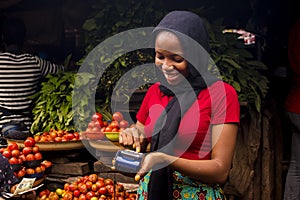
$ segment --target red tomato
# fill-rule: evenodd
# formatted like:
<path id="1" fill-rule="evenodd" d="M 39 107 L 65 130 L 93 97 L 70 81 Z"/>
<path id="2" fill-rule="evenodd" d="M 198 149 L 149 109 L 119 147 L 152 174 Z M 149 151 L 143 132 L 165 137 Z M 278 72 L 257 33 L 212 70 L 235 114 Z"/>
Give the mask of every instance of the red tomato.
<path id="1" fill-rule="evenodd" d="M 96 122 L 97 121 L 102 121 L 103 117 L 102 114 L 101 114 L 97 112 L 93 114 L 92 117 L 92 121 Z"/>
<path id="2" fill-rule="evenodd" d="M 33 137 L 28 137 L 24 142 L 25 147 L 31 147 L 35 146 L 36 143 Z"/>
<path id="3" fill-rule="evenodd" d="M 27 154 L 26 157 L 26 161 L 30 161 L 35 160 L 35 159 L 34 155 L 30 153 L 31 154 Z"/>
<path id="4" fill-rule="evenodd" d="M 112 128 L 110 127 L 106 127 L 104 131 L 105 132 L 112 132 Z"/>
<path id="5" fill-rule="evenodd" d="M 17 158 L 16 157 L 12 157 L 9 159 L 9 163 L 12 164 L 19 164 L 19 162 Z"/>
<path id="6" fill-rule="evenodd" d="M 20 154 L 20 151 L 17 149 L 15 149 L 11 151 L 12 156 L 18 158 Z"/>
<path id="7" fill-rule="evenodd" d="M 89 180 L 93 183 L 97 183 L 96 182 L 98 179 L 98 175 L 93 173 L 94 174 L 90 174 L 89 176 Z"/>
<path id="8" fill-rule="evenodd" d="M 104 187 L 102 187 L 98 190 L 99 194 L 104 195 L 107 193 L 107 189 L 104 185 Z"/>
<path id="9" fill-rule="evenodd" d="M 123 120 L 119 122 L 120 129 L 121 128 L 127 128 L 129 126 L 129 122 L 125 120 Z"/>
<path id="10" fill-rule="evenodd" d="M 90 200 L 91 198 L 95 196 L 95 193 L 92 191 L 88 191 L 86 194 L 86 198 Z"/>
<path id="11" fill-rule="evenodd" d="M 122 119 L 123 121 L 123 116 L 121 112 L 114 112 L 112 116 L 112 120 L 120 122 Z"/>
<path id="12" fill-rule="evenodd" d="M 35 170 L 31 168 L 27 168 L 26 170 L 26 174 L 34 174 L 35 172 Z"/>
<path id="13" fill-rule="evenodd" d="M 14 150 L 18 150 L 19 148 L 17 143 L 15 142 L 11 142 L 13 143 L 9 143 L 7 147 L 7 149 L 11 151 Z"/>
<path id="14" fill-rule="evenodd" d="M 22 169 L 17 172 L 17 177 L 23 177 L 24 176 L 26 172 L 25 169 Z"/>
<path id="15" fill-rule="evenodd" d="M 35 146 L 33 147 L 32 148 L 32 152 L 34 153 L 38 153 L 39 151 L 39 146 Z"/>
<path id="16" fill-rule="evenodd" d="M 32 152 L 32 148 L 30 147 L 24 147 L 22 151 L 22 152 L 25 156 L 31 153 Z"/>
<path id="17" fill-rule="evenodd" d="M 7 150 L 4 150 L 2 154 L 4 156 L 9 159 L 10 157 L 11 159 L 12 153 L 11 155 L 11 151 Z"/>
<path id="18" fill-rule="evenodd" d="M 73 193 L 74 197 L 79 197 L 81 193 L 80 192 L 77 188 Z"/>
<path id="19" fill-rule="evenodd" d="M 110 122 L 109 127 L 113 128 L 111 129 L 118 128 L 119 128 L 119 122 L 114 120 L 115 121 L 111 121 L 111 124 Z"/>
<path id="20" fill-rule="evenodd" d="M 105 185 L 113 185 L 113 180 L 109 178 L 106 178 L 104 181 Z"/>
<path id="21" fill-rule="evenodd" d="M 38 152 L 34 154 L 34 159 L 37 160 L 41 160 L 42 158 L 42 154 L 39 152 Z"/>

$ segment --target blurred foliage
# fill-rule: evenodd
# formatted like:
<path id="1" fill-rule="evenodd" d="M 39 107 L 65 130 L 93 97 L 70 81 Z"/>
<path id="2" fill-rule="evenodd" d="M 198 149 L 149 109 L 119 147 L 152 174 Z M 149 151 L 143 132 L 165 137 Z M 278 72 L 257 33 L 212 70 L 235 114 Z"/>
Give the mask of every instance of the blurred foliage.
<path id="1" fill-rule="evenodd" d="M 226 27 L 222 24 L 222 20 L 217 20 L 213 22 L 206 21 L 211 40 L 212 58 L 217 66 L 222 79 L 232 85 L 238 93 L 240 101 L 246 102 L 260 113 L 263 102 L 268 90 L 268 84 L 269 82 L 263 72 L 268 69 L 262 62 L 258 61 L 249 49 L 253 47 L 247 47 L 239 40 L 237 40 L 237 36 L 232 34 L 223 34 L 221 30 Z M 147 2 L 135 0 L 128 2 L 109 3 L 105 0 L 101 0 L 95 5 L 93 5 L 94 11 L 82 26 L 85 31 L 86 54 L 88 55 L 100 42 L 120 32 L 135 28 L 155 26 L 168 11 L 165 6 L 160 6 L 159 1 L 153 1 Z M 99 81 L 96 97 L 96 105 L 101 107 L 96 110 L 110 110 L 111 97 L 114 89 L 117 95 L 122 95 L 126 97 L 124 101 L 128 103 L 130 91 L 126 91 L 130 88 L 131 81 L 121 85 L 117 85 L 118 80 L 128 71 L 141 64 L 153 62 L 153 55 L 149 51 L 139 50 L 123 54 L 121 50 L 115 45 L 112 51 L 114 55 L 105 55 L 100 58 L 102 65 L 110 64 L 103 73 Z M 130 80 L 144 79 L 147 73 L 136 75 L 133 71 Z M 204 7 L 192 10 L 203 17 Z M 84 56 L 77 64 L 82 64 L 85 60 Z M 100 55 L 106 49 L 97 49 Z M 144 88 L 149 87 L 146 84 Z M 93 63 L 90 63 L 92 68 Z"/>

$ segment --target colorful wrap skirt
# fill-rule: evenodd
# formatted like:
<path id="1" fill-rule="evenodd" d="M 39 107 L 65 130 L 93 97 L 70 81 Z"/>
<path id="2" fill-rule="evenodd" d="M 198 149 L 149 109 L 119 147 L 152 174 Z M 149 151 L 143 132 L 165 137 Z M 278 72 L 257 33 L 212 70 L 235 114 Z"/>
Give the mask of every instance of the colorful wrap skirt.
<path id="1" fill-rule="evenodd" d="M 196 181 L 188 177 L 183 175 L 176 171 L 173 174 L 174 179 L 173 184 L 173 199 L 176 200 L 226 200 L 225 194 L 224 193 L 220 186 L 216 184 L 204 184 L 198 181 Z M 139 187 L 137 192 L 138 196 L 137 200 L 147 200 L 148 198 L 148 187 L 149 179 L 151 174 L 151 170 L 150 172 L 146 174 L 142 180 L 140 182 Z"/>

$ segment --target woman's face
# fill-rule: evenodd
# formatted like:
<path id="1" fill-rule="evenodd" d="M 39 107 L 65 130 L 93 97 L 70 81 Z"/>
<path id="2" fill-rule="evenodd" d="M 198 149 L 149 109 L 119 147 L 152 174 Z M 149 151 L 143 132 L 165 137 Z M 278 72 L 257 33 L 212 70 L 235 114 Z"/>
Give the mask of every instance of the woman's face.
<path id="1" fill-rule="evenodd" d="M 183 50 L 179 40 L 173 33 L 165 31 L 158 33 L 155 43 L 155 62 L 156 66 L 160 68 L 162 71 L 167 81 L 170 85 L 176 85 L 180 83 L 183 79 L 189 75 L 188 67 L 188 63 L 187 62 L 183 57 Z"/>

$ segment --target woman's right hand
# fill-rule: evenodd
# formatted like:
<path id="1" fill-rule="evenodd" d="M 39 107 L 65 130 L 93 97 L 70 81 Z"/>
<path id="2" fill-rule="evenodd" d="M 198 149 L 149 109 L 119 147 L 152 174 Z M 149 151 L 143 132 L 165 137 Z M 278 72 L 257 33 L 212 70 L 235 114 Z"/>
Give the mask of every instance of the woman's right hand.
<path id="1" fill-rule="evenodd" d="M 142 149 L 144 149 L 144 145 L 146 140 L 144 136 L 144 130 L 143 132 L 144 126 L 144 125 L 139 122 L 137 122 L 137 123 L 129 128 L 127 128 L 120 133 L 119 138 L 119 143 L 125 146 L 132 146 L 137 152 L 141 152 Z"/>

